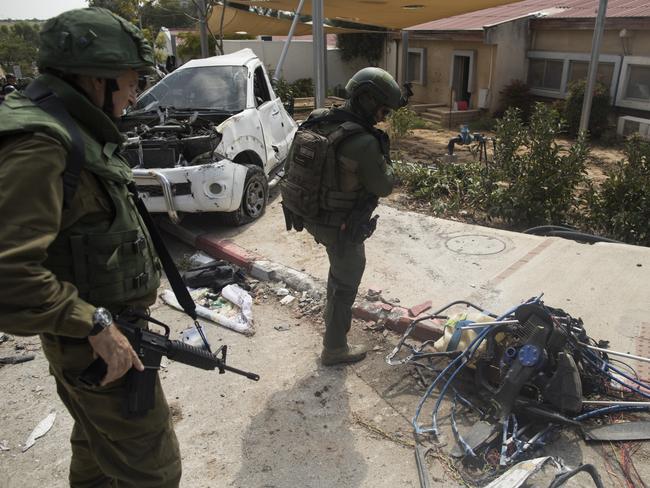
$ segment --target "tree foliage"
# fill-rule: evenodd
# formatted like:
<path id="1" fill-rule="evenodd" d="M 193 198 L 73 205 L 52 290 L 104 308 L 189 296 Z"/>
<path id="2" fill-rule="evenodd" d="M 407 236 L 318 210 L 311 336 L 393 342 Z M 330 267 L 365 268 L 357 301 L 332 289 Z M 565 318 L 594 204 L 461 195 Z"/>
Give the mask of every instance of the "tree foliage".
<path id="1" fill-rule="evenodd" d="M 29 22 L 20 21 L 10 25 L 3 25 L 0 29 L 0 66 L 7 72 L 12 72 L 15 65 L 19 65 L 24 75 L 32 74 L 32 63 L 36 61 L 37 53 L 39 26 Z"/>
<path id="2" fill-rule="evenodd" d="M 371 65 L 375 65 L 381 60 L 386 36 L 382 33 L 351 33 L 337 35 L 337 47 L 341 52 L 341 58 L 347 62 L 359 58 L 365 59 Z"/>
<path id="3" fill-rule="evenodd" d="M 88 0 L 89 7 L 99 7 L 107 9 L 116 14 L 135 24 L 138 24 L 140 13 L 140 4 L 139 0 Z"/>
<path id="4" fill-rule="evenodd" d="M 153 33 L 158 33 L 161 27 L 176 28 L 185 28 L 192 27 L 197 23 L 196 14 L 196 10 L 192 2 L 183 3 L 178 0 L 159 0 L 155 2 L 147 2 L 142 8 L 142 19 L 143 27 L 146 26 Z"/>
<path id="5" fill-rule="evenodd" d="M 593 138 L 599 138 L 608 127 L 608 116 L 611 109 L 609 90 L 607 86 L 597 81 L 594 91 L 588 127 L 590 134 Z M 564 106 L 564 114 L 569 132 L 573 135 L 577 135 L 579 128 L 586 85 L 586 80 L 578 80 L 570 84 L 569 93 Z"/>
<path id="6" fill-rule="evenodd" d="M 587 199 L 590 211 L 590 221 L 595 231 L 616 239 L 629 243 L 650 246 L 650 228 L 648 224 L 650 220 L 650 143 L 642 140 L 636 135 L 627 141 L 624 152 L 625 156 L 608 175 L 608 178 L 599 189 L 591 189 Z"/>
<path id="7" fill-rule="evenodd" d="M 572 213 L 576 211 L 574 195 L 577 188 L 584 183 L 585 165 L 589 150 L 583 135 L 567 150 L 562 149 L 555 141 L 562 127 L 558 113 L 543 103 L 537 103 L 531 115 L 528 128 L 525 127 L 518 109 L 509 109 L 497 126 L 494 173 L 491 178 L 495 183 L 493 190 L 488 196 L 487 207 L 491 214 L 510 222 L 528 225 L 558 224 L 568 222 Z"/>

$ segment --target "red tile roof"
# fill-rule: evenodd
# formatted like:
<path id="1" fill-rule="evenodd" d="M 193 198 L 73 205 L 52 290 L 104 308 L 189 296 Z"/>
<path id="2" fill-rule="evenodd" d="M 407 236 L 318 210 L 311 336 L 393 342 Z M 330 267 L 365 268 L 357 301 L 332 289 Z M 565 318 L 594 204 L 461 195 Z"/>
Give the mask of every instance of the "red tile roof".
<path id="1" fill-rule="evenodd" d="M 439 31 L 462 30 L 482 30 L 483 27 L 502 23 L 533 14 L 550 18 L 595 18 L 599 4 L 598 0 L 525 0 L 521 2 L 481 10 L 414 26 L 405 29 L 411 31 Z M 607 17 L 623 17 L 627 18 L 650 17 L 650 2 L 646 0 L 608 0 Z"/>

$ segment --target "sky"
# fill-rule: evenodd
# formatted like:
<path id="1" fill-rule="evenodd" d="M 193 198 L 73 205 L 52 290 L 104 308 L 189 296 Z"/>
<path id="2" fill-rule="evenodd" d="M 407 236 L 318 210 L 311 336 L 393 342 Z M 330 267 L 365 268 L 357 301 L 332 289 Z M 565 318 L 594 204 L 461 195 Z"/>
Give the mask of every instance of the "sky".
<path id="1" fill-rule="evenodd" d="M 39 19 L 48 19 L 70 9 L 87 7 L 87 0 L 0 0 L 0 19 L 30 19 L 34 18 Z"/>

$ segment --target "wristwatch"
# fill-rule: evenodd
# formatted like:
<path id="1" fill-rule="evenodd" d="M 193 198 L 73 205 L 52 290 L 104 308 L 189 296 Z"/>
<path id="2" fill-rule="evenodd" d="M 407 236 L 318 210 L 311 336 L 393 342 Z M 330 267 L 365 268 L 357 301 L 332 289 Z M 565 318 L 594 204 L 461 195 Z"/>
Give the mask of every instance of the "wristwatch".
<path id="1" fill-rule="evenodd" d="M 113 318 L 111 313 L 106 309 L 102 307 L 97 307 L 92 316 L 92 321 L 93 327 L 87 336 L 94 336 L 98 334 L 108 327 L 113 323 Z"/>

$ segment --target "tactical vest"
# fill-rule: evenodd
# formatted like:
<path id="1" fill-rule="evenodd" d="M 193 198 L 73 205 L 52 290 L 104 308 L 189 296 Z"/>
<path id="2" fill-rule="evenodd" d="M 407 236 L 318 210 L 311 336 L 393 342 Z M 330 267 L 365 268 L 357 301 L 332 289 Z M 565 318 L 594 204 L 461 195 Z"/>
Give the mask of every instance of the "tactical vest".
<path id="1" fill-rule="evenodd" d="M 47 250 L 47 257 L 43 266 L 54 274 L 58 280 L 72 283 L 78 289 L 80 297 L 92 304 L 115 310 L 128 303 L 153 294 L 159 285 L 161 265 L 154 252 L 151 240 L 127 187 L 132 178 L 129 167 L 117 153 L 118 146 L 114 143 L 99 144 L 82 125 L 76 124 L 82 136 L 85 154 L 84 169 L 94 175 L 111 202 L 113 215 L 111 220 L 91 221 L 82 218 L 62 228 Z M 0 135 L 41 132 L 57 139 L 70 151 L 71 137 L 58 121 L 47 114 L 25 96 L 14 96 L 7 98 L 0 108 L 0 117 L 4 118 Z M 84 203 L 83 198 L 74 198 L 69 209 L 64 207 L 62 221 L 66 223 L 66 213 L 78 210 Z"/>
<path id="2" fill-rule="evenodd" d="M 345 121 L 328 129 L 328 115 L 316 117 L 303 123 L 295 134 L 291 149 L 285 165 L 285 176 L 280 186 L 283 206 L 308 221 L 328 223 L 341 219 L 351 211 L 359 201 L 360 192 L 347 192 L 341 191 L 339 174 L 338 149 L 341 143 L 356 134 L 368 132 L 363 126 L 352 121 Z"/>

